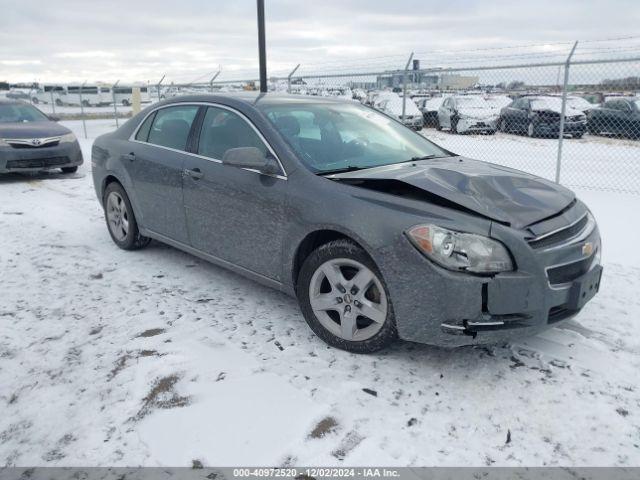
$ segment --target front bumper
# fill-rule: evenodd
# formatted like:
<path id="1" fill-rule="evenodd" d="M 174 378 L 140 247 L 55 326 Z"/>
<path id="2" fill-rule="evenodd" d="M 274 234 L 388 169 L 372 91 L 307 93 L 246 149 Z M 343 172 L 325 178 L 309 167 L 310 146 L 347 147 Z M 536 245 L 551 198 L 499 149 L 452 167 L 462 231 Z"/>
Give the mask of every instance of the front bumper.
<path id="1" fill-rule="evenodd" d="M 558 136 L 560 129 L 560 122 L 547 123 L 543 122 L 539 122 L 534 125 L 536 133 L 543 136 Z M 587 130 L 587 125 L 586 121 L 565 121 L 564 128 L 564 135 L 578 135 L 582 136 Z"/>
<path id="2" fill-rule="evenodd" d="M 60 168 L 78 166 L 83 163 L 83 158 L 79 143 L 76 141 L 68 143 L 61 143 L 54 146 L 28 148 L 0 147 L 0 173 L 21 172 L 32 172 Z"/>
<path id="3" fill-rule="evenodd" d="M 420 129 L 423 128 L 424 124 L 424 120 L 422 116 L 417 116 L 417 115 L 410 118 L 406 118 L 403 120 L 400 116 L 400 121 L 406 126 L 410 128 L 416 129 Z"/>
<path id="4" fill-rule="evenodd" d="M 597 226 L 561 244 L 535 249 L 525 240 L 527 233 L 513 230 L 506 226 L 493 224 L 491 235 L 507 245 L 514 257 L 517 267 L 516 271 L 484 277 L 449 271 L 439 267 L 429 261 L 410 245 L 395 245 L 395 261 L 384 266 L 384 275 L 393 302 L 399 336 L 406 340 L 443 346 L 456 346 L 505 342 L 511 339 L 532 335 L 549 328 L 576 315 L 599 290 L 602 268 L 600 264 L 600 238 Z M 579 218 L 586 213 L 586 206 L 579 204 L 562 216 Z"/>
<path id="5" fill-rule="evenodd" d="M 497 130 L 497 126 L 498 118 L 496 117 L 481 119 L 477 119 L 466 117 L 460 117 L 458 121 L 457 128 L 458 133 L 483 132 L 493 132 Z"/>

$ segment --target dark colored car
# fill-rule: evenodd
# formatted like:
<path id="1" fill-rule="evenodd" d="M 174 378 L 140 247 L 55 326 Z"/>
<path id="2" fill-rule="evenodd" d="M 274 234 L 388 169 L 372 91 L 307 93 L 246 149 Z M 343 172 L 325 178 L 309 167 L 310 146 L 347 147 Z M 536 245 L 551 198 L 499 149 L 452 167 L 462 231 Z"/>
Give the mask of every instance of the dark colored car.
<path id="1" fill-rule="evenodd" d="M 559 136 L 561 114 L 562 98 L 550 96 L 527 96 L 518 98 L 502 109 L 498 126 L 500 131 L 525 134 L 531 137 L 555 137 Z M 567 104 L 565 112 L 564 135 L 570 135 L 574 138 L 581 138 L 586 131 L 587 127 L 586 115 L 581 111 L 573 109 Z"/>
<path id="2" fill-rule="evenodd" d="M 0 100 L 0 173 L 15 172 L 38 171 L 59 168 L 65 173 L 74 173 L 83 162 L 82 152 L 75 136 L 70 130 L 54 121 L 35 107 L 20 101 L 12 100 Z"/>
<path id="3" fill-rule="evenodd" d="M 595 134 L 609 134 L 625 136 L 636 139 L 640 138 L 640 97 L 630 97 L 628 98 L 622 98 L 610 99 L 605 102 L 603 106 L 589 111 L 588 116 L 588 128 L 590 133 Z"/>
<path id="4" fill-rule="evenodd" d="M 92 170 L 97 197 L 103 206 L 108 230 L 114 242 L 123 249 L 141 249 L 153 238 L 203 258 L 297 297 L 308 325 L 327 343 L 350 351 L 369 352 L 386 346 L 397 337 L 418 342 L 450 346 L 501 341 L 515 336 L 535 333 L 576 315 L 597 292 L 601 276 L 599 231 L 590 211 L 571 191 L 554 183 L 516 170 L 458 156 L 441 148 L 387 116 L 360 104 L 326 98 L 245 93 L 231 96 L 211 95 L 183 97 L 162 102 L 144 110 L 114 132 L 97 138 L 92 149 Z"/>

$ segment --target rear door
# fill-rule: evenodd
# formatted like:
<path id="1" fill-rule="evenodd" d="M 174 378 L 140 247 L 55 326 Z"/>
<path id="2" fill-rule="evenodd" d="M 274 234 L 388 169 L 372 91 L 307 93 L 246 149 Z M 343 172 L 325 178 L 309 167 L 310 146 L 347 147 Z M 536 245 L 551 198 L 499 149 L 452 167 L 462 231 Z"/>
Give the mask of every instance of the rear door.
<path id="1" fill-rule="evenodd" d="M 123 161 L 134 185 L 133 195 L 139 211 L 139 223 L 145 228 L 176 241 L 187 244 L 188 238 L 183 202 L 182 185 L 182 176 L 185 160 L 188 156 L 186 150 L 194 121 L 200 106 L 186 104 L 161 108 L 149 115 L 137 131 L 133 142 L 129 142 L 131 151 L 123 157 Z"/>
<path id="2" fill-rule="evenodd" d="M 284 209 L 287 181 L 283 171 L 276 175 L 265 175 L 251 170 L 224 165 L 221 160 L 228 149 L 242 147 L 256 147 L 268 155 L 276 156 L 261 135 L 245 116 L 234 110 L 223 106 L 209 106 L 202 119 L 200 131 L 194 144 L 196 156 L 189 156 L 185 162 L 184 189 L 184 203 L 191 246 L 215 257 L 281 282 L 283 234 L 285 227 Z"/>

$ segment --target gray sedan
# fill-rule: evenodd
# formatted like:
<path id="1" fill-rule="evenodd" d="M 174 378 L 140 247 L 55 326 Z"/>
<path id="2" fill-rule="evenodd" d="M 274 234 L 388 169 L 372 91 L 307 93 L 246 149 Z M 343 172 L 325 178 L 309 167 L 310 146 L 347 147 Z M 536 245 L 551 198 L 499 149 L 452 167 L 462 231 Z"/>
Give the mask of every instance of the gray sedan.
<path id="1" fill-rule="evenodd" d="M 37 171 L 61 168 L 63 173 L 74 173 L 83 162 L 82 152 L 75 136 L 69 129 L 57 123 L 33 106 L 17 100 L 0 100 L 0 173 Z"/>
<path id="2" fill-rule="evenodd" d="M 354 352 L 370 352 L 385 347 L 396 338 L 447 346 L 497 342 L 538 332 L 576 315 L 598 290 L 601 276 L 599 231 L 587 207 L 564 187 L 519 171 L 459 156 L 438 146 L 389 117 L 362 105 L 327 98 L 245 93 L 231 96 L 213 95 L 182 97 L 151 106 L 114 132 L 97 138 L 92 149 L 93 178 L 97 195 L 104 208 L 109 233 L 118 247 L 130 250 L 142 248 L 154 238 L 295 296 L 311 329 L 328 344 Z"/>

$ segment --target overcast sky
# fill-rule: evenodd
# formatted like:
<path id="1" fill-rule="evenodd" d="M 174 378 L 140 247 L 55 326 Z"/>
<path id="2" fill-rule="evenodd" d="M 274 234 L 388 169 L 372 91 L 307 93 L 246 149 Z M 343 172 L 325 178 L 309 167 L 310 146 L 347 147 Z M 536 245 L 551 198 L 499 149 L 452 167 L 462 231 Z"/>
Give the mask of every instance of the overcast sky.
<path id="1" fill-rule="evenodd" d="M 257 75 L 257 53 L 255 0 L 184 0 L 74 1 L 0 0 L 0 80 L 19 81 L 156 81 L 166 72 L 167 79 L 182 82 L 207 79 L 221 65 L 223 72 L 220 78 Z M 640 35 L 640 0 L 538 0 L 532 1 L 432 0 L 266 0 L 269 74 L 284 73 L 299 63 L 309 70 L 325 70 L 354 65 L 395 66 L 413 51 L 418 52 L 424 66 L 432 62 L 446 63 L 448 58 L 472 56 L 472 52 L 443 55 L 442 50 L 452 51 L 581 40 Z M 534 47 L 526 51 L 566 51 L 571 45 L 562 44 Z M 491 53 L 511 55 L 524 49 L 507 50 Z M 610 48 L 613 44 L 604 42 L 599 48 Z"/>

